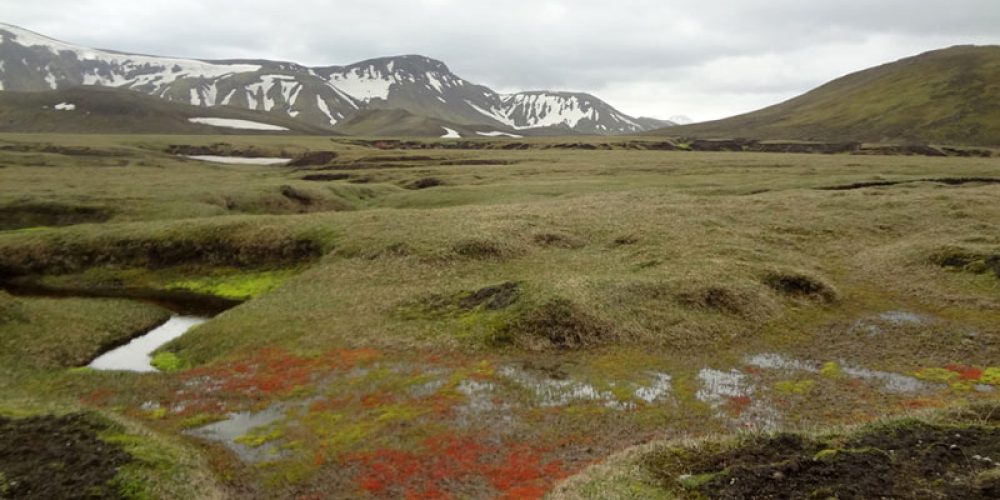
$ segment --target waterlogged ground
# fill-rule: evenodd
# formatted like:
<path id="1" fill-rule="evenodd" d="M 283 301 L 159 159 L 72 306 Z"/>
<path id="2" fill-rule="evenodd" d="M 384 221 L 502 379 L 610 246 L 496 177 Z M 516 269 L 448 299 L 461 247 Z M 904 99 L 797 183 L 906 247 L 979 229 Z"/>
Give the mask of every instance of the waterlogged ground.
<path id="1" fill-rule="evenodd" d="M 939 407 L 994 398 L 1000 385 L 1000 366 L 929 366 L 903 373 L 882 371 L 840 359 L 804 359 L 773 352 L 755 352 L 725 360 L 677 359 L 643 352 L 619 350 L 560 356 L 518 357 L 417 354 L 401 356 L 370 349 L 345 349 L 309 355 L 271 349 L 256 351 L 243 358 L 170 375 L 167 385 L 162 380 L 121 393 L 99 390 L 87 396 L 88 402 L 102 406 L 117 407 L 157 428 L 196 439 L 220 451 L 219 465 L 249 495 L 327 496 L 332 494 L 422 498 L 485 496 L 532 498 L 542 497 L 557 482 L 627 446 L 665 437 L 695 436 L 749 429 L 766 430 L 801 428 L 819 424 L 861 422 L 888 413 Z"/>

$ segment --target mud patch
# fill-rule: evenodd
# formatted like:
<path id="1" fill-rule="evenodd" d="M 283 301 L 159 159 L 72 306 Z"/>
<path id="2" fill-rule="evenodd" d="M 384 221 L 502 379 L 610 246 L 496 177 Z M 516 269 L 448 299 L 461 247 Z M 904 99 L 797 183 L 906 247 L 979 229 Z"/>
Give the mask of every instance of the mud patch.
<path id="1" fill-rule="evenodd" d="M 520 298 L 521 292 L 520 285 L 513 282 L 507 282 L 502 284 L 493 286 L 485 287 L 469 294 L 461 299 L 458 304 L 460 308 L 468 310 L 481 306 L 488 310 L 498 310 L 506 308 L 512 305 Z"/>
<path id="2" fill-rule="evenodd" d="M 838 292 L 823 279 L 804 273 L 793 271 L 773 271 L 764 276 L 763 283 L 780 294 L 787 296 L 807 299 L 830 303 L 838 299 Z"/>
<path id="3" fill-rule="evenodd" d="M 418 179 L 407 184 L 405 188 L 412 190 L 419 190 L 431 188 L 441 186 L 445 184 L 444 181 L 434 177 L 426 177 L 424 178 Z"/>
<path id="4" fill-rule="evenodd" d="M 294 167 L 319 166 L 327 165 L 338 157 L 338 153 L 333 151 L 315 151 L 302 154 L 294 158 L 287 166 Z"/>
<path id="5" fill-rule="evenodd" d="M 348 174 L 313 174 L 309 175 L 304 175 L 301 179 L 305 181 L 325 182 L 350 179 L 351 176 Z"/>
<path id="6" fill-rule="evenodd" d="M 120 468 L 132 462 L 132 457 L 119 447 L 102 441 L 99 435 L 110 430 L 110 426 L 87 414 L 73 414 L 61 417 L 46 416 L 17 419 L 0 418 L 0 498 L 122 498 L 113 481 Z"/>
<path id="7" fill-rule="evenodd" d="M 306 206 L 311 205 L 316 201 L 313 196 L 308 193 L 289 185 L 282 185 L 279 189 L 282 196 L 290 200 Z"/>
<path id="8" fill-rule="evenodd" d="M 647 455 L 644 465 L 662 481 L 662 486 L 677 494 L 715 498 L 997 498 L 996 458 L 1000 453 L 1000 428 L 984 423 L 954 425 L 903 420 L 869 427 L 854 434 L 819 438 L 795 434 L 753 437 L 725 445 L 667 449 Z"/>
<path id="9" fill-rule="evenodd" d="M 996 184 L 1000 184 L 1000 178 L 982 177 L 956 177 L 954 178 L 933 178 L 895 181 L 868 181 L 832 186 L 818 188 L 819 190 L 834 191 L 841 191 L 862 189 L 874 187 L 886 187 L 906 184 L 921 183 L 934 183 L 943 184 L 949 186 L 960 186 L 968 184 L 978 184 L 983 185 Z"/>

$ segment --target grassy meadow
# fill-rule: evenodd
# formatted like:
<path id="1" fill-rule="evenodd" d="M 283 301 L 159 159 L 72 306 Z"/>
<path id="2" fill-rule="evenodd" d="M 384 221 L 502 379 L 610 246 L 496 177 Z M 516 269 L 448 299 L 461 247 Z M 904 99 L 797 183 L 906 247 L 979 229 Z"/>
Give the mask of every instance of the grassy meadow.
<path id="1" fill-rule="evenodd" d="M 322 137 L 34 135 L 0 135 L 0 278 L 13 293 L 0 292 L 0 425 L 5 418 L 86 413 L 107 422 L 101 435 L 134 458 L 113 484 L 126 497 L 501 497 L 710 497 L 729 494 L 722 479 L 742 476 L 759 443 L 795 432 L 786 447 L 766 445 L 811 460 L 823 451 L 840 475 L 880 461 L 856 450 L 890 449 L 891 443 L 868 443 L 876 429 L 920 427 L 929 443 L 961 425 L 996 443 L 996 400 L 1000 385 L 1000 206 L 1000 159 L 659 151 L 640 148 L 654 139 L 551 138 L 522 140 L 523 149 L 504 149 L 505 141 L 468 141 L 484 149 L 391 149 L 391 143 Z M 80 368 L 102 351 L 166 320 L 167 309 L 127 297 L 186 291 L 243 302 L 160 349 L 162 374 L 114 373 Z M 997 486 L 989 465 L 937 461 L 972 496 Z M 296 157 L 289 166 L 222 165 L 181 158 L 170 152 Z M 237 414 L 257 423 L 220 438 L 218 429 Z M 67 298 L 15 293 L 27 288 L 75 295 Z M 804 494 L 849 494 L 842 483 Z M 0 474 L 0 494 L 14 486 Z"/>

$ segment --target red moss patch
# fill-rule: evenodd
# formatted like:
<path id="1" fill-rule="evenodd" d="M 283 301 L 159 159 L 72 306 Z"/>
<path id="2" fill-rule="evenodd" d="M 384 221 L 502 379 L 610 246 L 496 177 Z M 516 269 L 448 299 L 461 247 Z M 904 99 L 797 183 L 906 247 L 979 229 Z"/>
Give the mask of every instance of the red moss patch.
<path id="1" fill-rule="evenodd" d="M 434 436 L 423 441 L 416 451 L 387 449 L 348 455 L 345 461 L 361 465 L 355 481 L 358 487 L 370 494 L 409 498 L 452 498 L 450 491 L 463 490 L 476 496 L 488 496 L 506 498 L 541 498 L 559 480 L 569 474 L 561 461 L 546 459 L 547 451 L 538 447 L 522 444 L 506 446 L 485 441 L 474 437 Z"/>

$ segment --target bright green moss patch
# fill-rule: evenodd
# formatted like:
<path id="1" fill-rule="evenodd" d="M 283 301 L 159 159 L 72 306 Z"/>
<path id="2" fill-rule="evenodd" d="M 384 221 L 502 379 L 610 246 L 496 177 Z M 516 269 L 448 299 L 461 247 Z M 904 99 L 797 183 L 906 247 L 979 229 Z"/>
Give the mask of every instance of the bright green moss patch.
<path id="1" fill-rule="evenodd" d="M 178 371 L 186 367 L 186 363 L 173 352 L 161 352 L 154 355 L 151 362 L 152 366 L 163 372 L 173 372 Z"/>
<path id="2" fill-rule="evenodd" d="M 810 393 L 814 389 L 816 382 L 812 380 L 802 380 L 800 381 L 780 381 L 775 384 L 775 389 L 780 393 L 792 395 L 804 395 Z"/>
<path id="3" fill-rule="evenodd" d="M 198 293 L 207 294 L 234 300 L 246 300 L 257 297 L 279 286 L 295 274 L 295 270 L 280 270 L 278 271 L 268 271 L 241 273 L 233 275 L 200 278 L 176 281 L 170 284 L 167 288 L 185 290 Z"/>
<path id="4" fill-rule="evenodd" d="M 994 385 L 1000 385 L 1000 367 L 990 367 L 984 371 L 982 377 L 980 379 L 982 383 Z"/>

